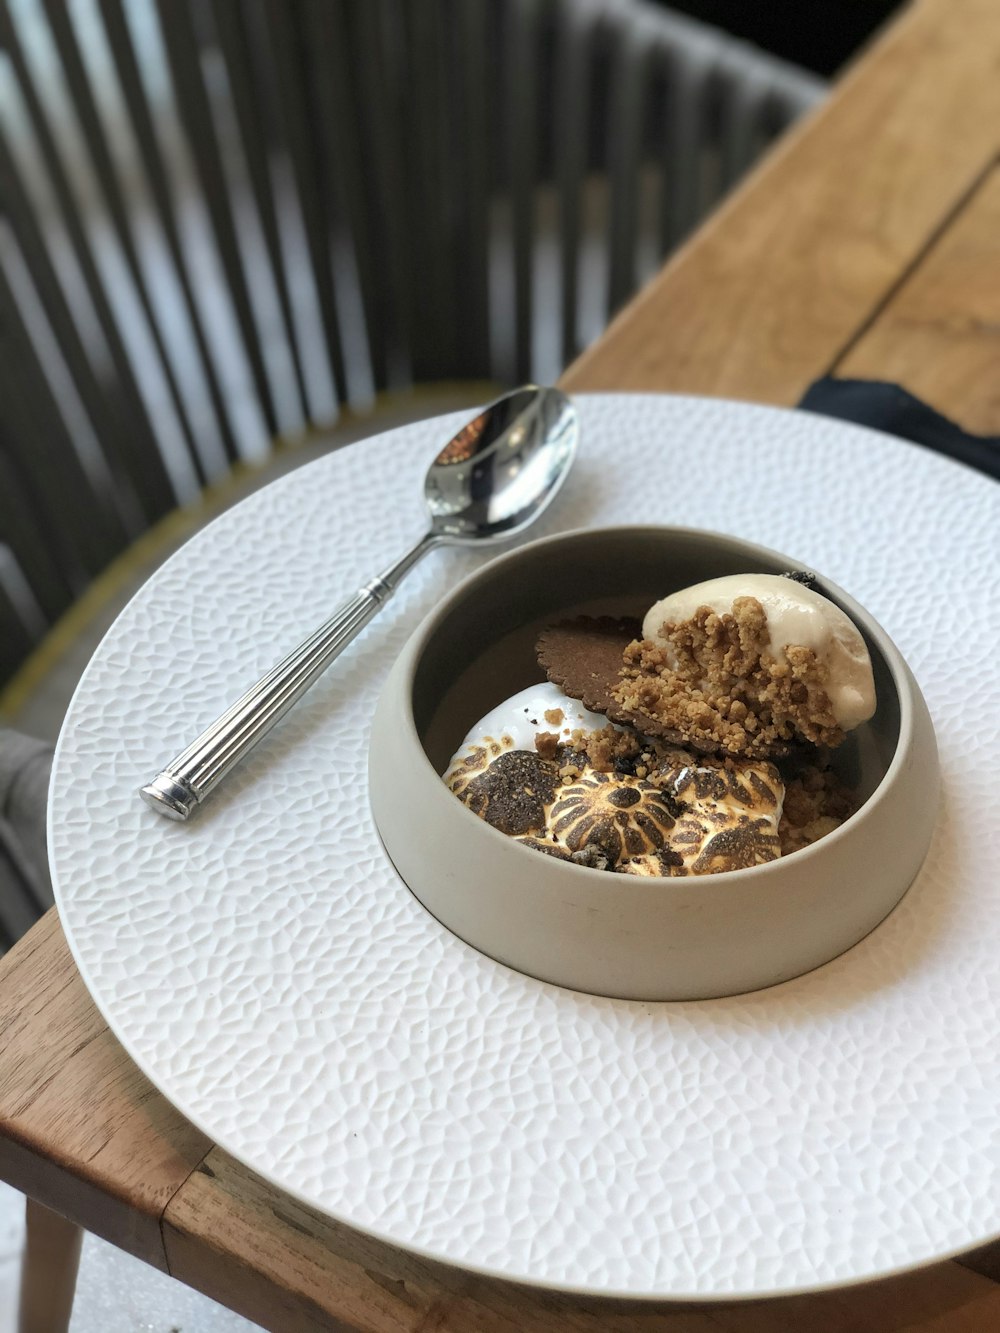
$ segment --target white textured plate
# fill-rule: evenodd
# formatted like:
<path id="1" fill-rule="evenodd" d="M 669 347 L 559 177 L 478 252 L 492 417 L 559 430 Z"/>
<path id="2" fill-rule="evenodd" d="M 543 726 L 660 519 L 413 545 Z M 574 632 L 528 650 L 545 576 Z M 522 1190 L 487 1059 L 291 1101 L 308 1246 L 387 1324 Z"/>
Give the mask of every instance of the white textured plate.
<path id="1" fill-rule="evenodd" d="M 392 872 L 373 829 L 365 786 L 368 721 L 391 660 L 423 614 L 486 556 L 437 552 L 412 575 L 398 599 L 188 825 L 170 824 L 140 804 L 135 789 L 272 663 L 422 530 L 421 480 L 428 460 L 459 421 L 454 416 L 405 428 L 315 462 L 249 499 L 194 538 L 136 595 L 98 649 L 69 708 L 52 775 L 49 838 L 61 919 L 82 974 L 118 1039 L 167 1097 L 224 1148 L 275 1184 L 336 1217 L 406 1248 L 511 1278 L 589 1292 L 713 1299 L 800 1290 L 872 1277 L 974 1246 L 1000 1230 L 1000 788 L 993 778 L 1000 741 L 1000 677 L 997 672 L 1000 486 L 917 447 L 819 417 L 711 400 L 642 396 L 582 397 L 583 446 L 573 477 L 536 534 L 585 525 L 663 522 L 717 528 L 791 553 L 848 589 L 886 627 L 912 665 L 936 722 L 945 804 L 925 870 L 893 916 L 848 954 L 802 979 L 736 999 L 661 1005 L 605 1000 L 535 982 L 479 955 L 430 918 Z"/>

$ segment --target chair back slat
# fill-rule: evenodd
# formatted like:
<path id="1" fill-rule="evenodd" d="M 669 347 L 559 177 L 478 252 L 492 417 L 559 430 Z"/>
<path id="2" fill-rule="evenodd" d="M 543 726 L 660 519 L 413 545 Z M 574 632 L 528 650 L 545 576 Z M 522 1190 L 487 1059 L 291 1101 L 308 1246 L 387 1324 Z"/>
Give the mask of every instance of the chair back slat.
<path id="1" fill-rule="evenodd" d="M 352 279 L 357 283 L 354 307 L 347 303 L 341 284 L 341 327 L 355 345 L 367 345 L 371 386 L 376 392 L 401 383 L 391 320 L 391 288 L 379 259 L 379 237 L 370 192 L 366 184 L 366 166 L 359 122 L 356 60 L 352 54 L 348 10 L 340 0 L 300 0 L 307 61 L 305 75 L 310 93 L 318 147 L 318 174 L 333 242 L 340 252 L 353 255 Z"/>
<path id="2" fill-rule="evenodd" d="M 20 167 L 26 180 L 34 179 L 36 205 L 46 226 L 52 228 L 54 209 L 70 246 L 86 291 L 85 301 L 101 324 L 101 336 L 120 369 L 124 383 L 141 395 L 142 412 L 154 433 L 169 487 L 162 511 L 197 495 L 200 484 L 188 441 L 184 437 L 142 309 L 107 223 L 107 210 L 101 204 L 86 145 L 75 118 L 73 106 L 62 96 L 52 97 L 63 89 L 63 82 L 34 42 L 39 68 L 33 71 L 11 22 L 6 0 L 0 0 L 0 41 L 5 46 L 17 79 L 17 91 L 27 112 L 27 123 L 18 124 L 18 137 L 25 141 Z M 53 66 L 60 59 L 53 43 L 49 55 Z M 55 196 L 52 208 L 46 207 L 49 196 Z"/>
<path id="3" fill-rule="evenodd" d="M 588 163 L 588 143 L 591 103 L 590 97 L 596 21 L 590 7 L 580 7 L 575 0 L 560 0 L 557 16 L 558 28 L 565 38 L 557 43 L 552 102 L 554 125 L 554 181 L 557 194 L 560 282 L 560 348 L 562 365 L 568 364 L 580 350 L 579 321 L 579 300 L 583 199 Z"/>
<path id="4" fill-rule="evenodd" d="M 151 521 L 169 511 L 180 498 L 166 467 L 149 404 L 141 390 L 135 366 L 126 348 L 127 333 L 119 323 L 100 273 L 55 140 L 28 69 L 5 0 L 0 0 L 0 43 L 7 52 L 27 111 L 32 138 L 31 147 L 37 146 L 36 171 L 43 172 L 53 198 L 52 207 L 67 242 L 74 267 L 79 274 L 88 309 L 92 311 L 107 350 L 128 418 L 128 430 L 142 460 L 139 471 L 131 479 Z M 10 195 L 3 202 L 9 205 Z"/>
<path id="5" fill-rule="evenodd" d="M 424 5 L 403 7 L 406 57 L 403 66 L 410 115 L 403 121 L 406 133 L 407 198 L 413 200 L 418 224 L 412 231 L 412 257 L 420 326 L 411 350 L 414 379 L 446 379 L 455 374 L 462 331 L 458 306 L 457 273 L 451 257 L 455 254 L 459 232 L 454 132 L 461 129 L 452 123 L 453 99 L 449 28 L 441 0 L 430 0 Z"/>
<path id="6" fill-rule="evenodd" d="M 646 45 L 644 27 L 622 29 L 611 36 L 612 49 L 609 65 L 609 96 L 608 137 L 605 149 L 609 184 L 608 313 L 614 313 L 635 290 L 637 283 L 636 269 L 640 174 L 643 162 L 643 126 L 649 88 L 650 68 L 655 53 Z"/>
<path id="7" fill-rule="evenodd" d="M 14 456 L 8 431 L 0 427 L 0 529 L 4 536 L 0 548 L 4 553 L 3 582 L 8 591 L 8 601 L 18 610 L 15 619 L 22 632 L 33 641 L 68 607 L 76 592 L 39 521 L 39 516 L 23 483 L 18 461 Z M 8 624 L 2 622 L 1 644 L 8 634 Z"/>
<path id="8" fill-rule="evenodd" d="M 113 466 L 113 457 L 96 431 L 51 323 L 28 265 L 9 221 L 0 220 L 0 308 L 5 312 L 5 326 L 0 333 L 0 343 L 10 345 L 12 358 L 28 365 L 30 378 L 18 387 L 18 393 L 30 409 L 32 389 L 40 389 L 56 409 L 64 429 L 72 443 L 75 459 L 88 477 L 97 507 L 91 516 L 92 526 L 106 526 L 111 544 L 124 543 L 146 528 L 134 494 L 125 486 Z M 31 447 L 28 441 L 21 448 Z"/>
<path id="9" fill-rule="evenodd" d="M 89 157 L 88 167 L 93 171 L 100 197 L 110 223 L 109 245 L 117 242 L 127 273 L 135 292 L 183 438 L 187 446 L 194 471 L 201 485 L 208 479 L 198 446 L 192 408 L 182 385 L 178 369 L 169 347 L 169 335 L 153 296 L 147 274 L 139 258 L 133 230 L 133 222 L 121 188 L 68 10 L 62 0 L 44 0 L 45 11 L 73 103 L 77 123 Z"/>
<path id="10" fill-rule="evenodd" d="M 37 214 L 32 208 L 0 126 L 0 192 L 10 233 L 10 248 L 19 251 L 24 270 L 37 299 L 40 317 L 44 318 L 61 355 L 94 435 L 105 455 L 114 484 L 118 512 L 130 537 L 138 536 L 173 503 L 173 496 L 141 403 L 137 412 L 126 388 L 109 373 L 103 342 L 99 354 L 86 346 L 55 269 L 46 242 L 39 229 Z"/>
<path id="11" fill-rule="evenodd" d="M 4 270 L 0 266 L 0 397 L 10 429 L 5 441 L 5 451 L 16 466 L 42 532 L 60 564 L 67 582 L 78 592 L 102 569 L 124 545 L 125 535 L 108 497 L 83 466 L 45 371 L 41 365 Z"/>
<path id="12" fill-rule="evenodd" d="M 260 338 L 238 241 L 229 189 L 204 76 L 202 56 L 185 0 L 157 0 L 157 11 L 177 107 L 211 224 L 214 243 L 222 264 L 227 290 L 235 311 L 243 351 L 249 364 L 256 401 L 270 436 L 278 434 L 278 419 L 266 368 Z"/>
<path id="13" fill-rule="evenodd" d="M 176 215 L 176 205 L 137 59 L 120 0 L 99 0 L 102 20 L 122 92 L 130 129 L 137 142 L 142 171 L 148 183 L 157 220 L 174 277 L 177 282 L 190 328 L 201 374 L 204 378 L 226 461 L 230 465 L 240 457 L 233 430 L 230 407 L 226 400 L 206 329 L 204 316 L 195 298 L 193 281 L 181 238 Z"/>
<path id="14" fill-rule="evenodd" d="M 490 343 L 489 276 L 489 200 L 491 180 L 489 143 L 490 107 L 497 93 L 487 7 L 481 3 L 468 4 L 463 0 L 450 0 L 445 19 L 447 30 L 452 34 L 450 88 L 453 108 L 448 116 L 455 176 L 452 268 L 456 293 L 455 317 L 457 324 L 456 373 L 464 378 L 487 379 L 493 374 Z"/>
<path id="15" fill-rule="evenodd" d="M 337 308 L 331 250 L 331 238 L 327 228 L 322 196 L 315 170 L 316 148 L 311 116 L 302 77 L 303 53 L 296 12 L 286 0 L 251 0 L 261 5 L 263 22 L 256 34 L 259 41 L 266 42 L 269 56 L 273 63 L 277 93 L 278 131 L 291 166 L 291 173 L 305 230 L 311 270 L 315 284 L 331 378 L 339 404 L 349 400 L 344 352 Z"/>
<path id="16" fill-rule="evenodd" d="M 305 421 L 318 421 L 329 414 L 329 405 L 321 396 L 318 400 L 306 374 L 299 325 L 295 316 L 295 304 L 287 274 L 272 180 L 270 159 L 273 146 L 274 93 L 267 75 L 268 69 L 255 69 L 252 49 L 247 30 L 247 8 L 230 0 L 213 0 L 212 7 L 216 39 L 225 64 L 234 113 L 246 161 L 248 178 L 260 222 L 266 255 L 278 302 L 301 411 Z"/>
<path id="17" fill-rule="evenodd" d="M 706 87 L 710 69 L 710 55 L 705 42 L 686 51 L 682 57 L 671 51 L 663 131 L 664 149 L 661 161 L 663 183 L 661 197 L 661 250 L 667 254 L 687 236 L 695 224 L 702 208 L 705 125 L 707 96 Z"/>
<path id="18" fill-rule="evenodd" d="M 364 410 L 378 391 L 455 378 L 553 380 L 788 124 L 824 94 L 821 82 L 718 31 L 647 0 L 80 0 L 0 0 L 0 483 L 0 636 L 8 665 L 114 555 L 176 505 L 189 503 L 241 461 L 265 462 L 279 441 L 334 422 L 342 405 Z"/>
<path id="19" fill-rule="evenodd" d="M 412 114 L 406 84 L 405 40 L 399 0 L 372 0 L 368 5 L 348 7 L 347 15 L 355 77 L 354 92 L 358 139 L 365 163 L 363 182 L 371 227 L 370 236 L 383 282 L 380 315 L 384 323 L 388 359 L 387 372 L 391 384 L 414 382 L 413 350 L 422 324 L 417 295 L 419 276 L 417 272 L 419 209 L 410 188 L 407 159 L 411 148 L 405 137 L 407 121 Z"/>
<path id="20" fill-rule="evenodd" d="M 752 73 L 744 74 L 725 58 L 723 64 L 725 72 L 721 80 L 719 104 L 719 137 L 721 166 L 721 190 L 726 193 L 741 178 L 754 156 L 754 144 L 758 129 L 760 100 L 767 86 Z"/>
<path id="21" fill-rule="evenodd" d="M 509 0 L 500 13 L 503 21 L 501 87 L 495 104 L 501 116 L 502 163 L 509 202 L 509 219 L 512 254 L 514 308 L 512 326 L 514 344 L 512 365 L 505 367 L 505 377 L 524 382 L 532 377 L 534 273 L 539 93 L 538 81 L 540 8 L 533 0 Z"/>

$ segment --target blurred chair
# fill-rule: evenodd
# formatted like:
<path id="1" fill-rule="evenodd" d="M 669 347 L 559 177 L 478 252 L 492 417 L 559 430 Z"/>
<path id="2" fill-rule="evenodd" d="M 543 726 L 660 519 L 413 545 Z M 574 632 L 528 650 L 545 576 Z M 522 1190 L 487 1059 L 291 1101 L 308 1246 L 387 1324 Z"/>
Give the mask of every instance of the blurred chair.
<path id="1" fill-rule="evenodd" d="M 51 762 L 51 747 L 41 741 L 9 731 L 0 732 L 0 894 L 0 955 L 17 940 L 53 902 L 47 864 L 45 833 L 45 802 Z"/>
<path id="2" fill-rule="evenodd" d="M 640 0 L 77 0 L 0 0 L 0 685 L 23 669 L 6 703 L 25 699 L 25 661 L 42 641 L 65 648 L 67 615 L 102 570 L 172 513 L 199 517 L 296 459 L 360 433 L 357 416 L 413 392 L 413 385 L 461 381 L 468 402 L 497 385 L 554 378 L 778 134 L 824 94 L 822 82 L 719 32 Z M 169 541 L 144 538 L 144 573 L 169 549 Z M 416 397 L 411 416 L 443 407 Z"/>
<path id="3" fill-rule="evenodd" d="M 823 92 L 818 81 L 718 32 L 634 0 L 87 0 L 0 0 L 0 681 L 9 676 L 47 629 L 107 563 L 157 520 L 242 464 L 265 464 L 279 442 L 331 426 L 345 407 L 364 411 L 380 393 L 427 381 L 552 379 L 773 139 Z"/>

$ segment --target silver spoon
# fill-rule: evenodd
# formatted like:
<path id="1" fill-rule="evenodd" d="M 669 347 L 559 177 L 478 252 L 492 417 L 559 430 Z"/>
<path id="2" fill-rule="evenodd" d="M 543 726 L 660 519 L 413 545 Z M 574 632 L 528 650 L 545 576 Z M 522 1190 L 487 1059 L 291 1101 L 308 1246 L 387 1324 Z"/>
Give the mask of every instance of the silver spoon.
<path id="1" fill-rule="evenodd" d="M 429 551 L 438 545 L 470 545 L 503 541 L 519 533 L 545 509 L 561 485 L 574 458 L 579 434 L 577 412 L 568 398 L 557 389 L 525 386 L 496 400 L 460 430 L 432 462 L 425 480 L 425 498 L 431 519 L 430 529 L 411 551 L 367 584 L 325 624 L 264 676 L 140 791 L 141 798 L 159 813 L 183 821 L 288 710 L 392 596 L 404 576 Z"/>

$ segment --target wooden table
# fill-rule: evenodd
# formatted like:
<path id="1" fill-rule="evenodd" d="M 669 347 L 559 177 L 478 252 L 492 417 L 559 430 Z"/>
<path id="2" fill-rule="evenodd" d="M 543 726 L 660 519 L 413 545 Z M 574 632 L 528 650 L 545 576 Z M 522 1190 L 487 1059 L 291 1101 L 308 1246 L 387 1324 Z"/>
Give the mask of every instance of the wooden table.
<path id="1" fill-rule="evenodd" d="M 909 7 L 848 73 L 829 102 L 786 140 L 563 378 L 568 390 L 683 390 L 790 405 L 822 373 L 896 380 L 975 431 L 1000 433 L 1000 13 L 994 0 L 924 0 Z M 71 1273 L 77 1233 L 52 1212 L 113 1242 L 271 1329 L 538 1333 L 554 1329 L 617 1333 L 776 1333 L 780 1330 L 978 1332 L 1000 1324 L 1000 1245 L 890 1281 L 836 1293 L 745 1305 L 675 1306 L 635 1310 L 600 1302 L 580 1303 L 466 1276 L 407 1256 L 325 1220 L 270 1188 L 183 1120 L 132 1065 L 95 1010 L 69 955 L 54 911 L 0 965 L 0 1175 L 32 1198 L 33 1259 L 48 1245 Z M 47 1280 L 36 1287 L 35 1328 L 53 1333 L 67 1294 Z"/>

